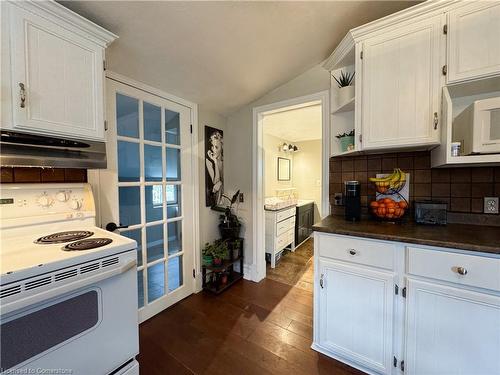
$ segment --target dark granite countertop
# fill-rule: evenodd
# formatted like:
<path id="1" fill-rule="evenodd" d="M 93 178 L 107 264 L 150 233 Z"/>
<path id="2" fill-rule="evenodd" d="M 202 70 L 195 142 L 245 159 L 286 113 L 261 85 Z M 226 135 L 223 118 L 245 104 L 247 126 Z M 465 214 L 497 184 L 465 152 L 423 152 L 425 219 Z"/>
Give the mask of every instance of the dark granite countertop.
<path id="1" fill-rule="evenodd" d="M 440 247 L 444 247 L 489 253 L 500 254 L 500 227 L 496 226 L 471 225 L 463 224 L 448 224 L 444 226 L 418 225 L 414 222 L 392 223 L 380 222 L 372 220 L 366 219 L 359 222 L 348 222 L 341 216 L 330 215 L 313 226 L 314 231 L 392 241 Z"/>

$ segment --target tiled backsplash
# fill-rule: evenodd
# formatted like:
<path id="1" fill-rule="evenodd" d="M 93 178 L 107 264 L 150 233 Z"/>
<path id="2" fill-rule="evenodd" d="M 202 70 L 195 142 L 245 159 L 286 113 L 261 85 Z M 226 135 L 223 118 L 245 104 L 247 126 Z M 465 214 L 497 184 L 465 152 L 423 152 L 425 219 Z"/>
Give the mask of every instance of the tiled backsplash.
<path id="1" fill-rule="evenodd" d="M 87 182 L 87 171 L 84 169 L 74 169 L 52 168 L 24 167 L 0 167 L 0 183 L 43 183 L 66 182 Z"/>
<path id="2" fill-rule="evenodd" d="M 368 177 L 374 177 L 376 173 L 390 173 L 397 167 L 410 174 L 410 201 L 425 199 L 433 199 L 448 202 L 448 211 L 463 213 L 483 213 L 483 198 L 489 196 L 500 196 L 500 167 L 487 167 L 430 169 L 430 152 L 407 152 L 405 153 L 397 153 L 336 158 L 330 158 L 330 202 L 333 214 L 343 214 L 343 207 L 333 206 L 335 192 L 343 192 L 343 182 L 347 180 L 358 180 L 361 184 L 362 205 L 367 206 L 370 201 L 374 199 L 375 193 L 373 185 L 368 181 Z"/>

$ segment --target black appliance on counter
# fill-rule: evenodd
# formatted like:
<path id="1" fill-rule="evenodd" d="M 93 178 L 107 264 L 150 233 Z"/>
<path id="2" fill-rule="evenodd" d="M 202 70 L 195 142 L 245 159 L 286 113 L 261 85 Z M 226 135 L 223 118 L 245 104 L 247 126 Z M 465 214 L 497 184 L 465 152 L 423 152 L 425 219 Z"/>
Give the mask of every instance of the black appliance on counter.
<path id="1" fill-rule="evenodd" d="M 344 193 L 345 215 L 345 219 L 348 221 L 360 221 L 361 215 L 361 198 L 360 185 L 359 181 L 344 181 Z"/>
<path id="2" fill-rule="evenodd" d="M 426 201 L 415 201 L 415 222 L 420 224 L 441 225 L 447 225 L 447 203 L 442 202 L 438 201 L 424 200 Z"/>

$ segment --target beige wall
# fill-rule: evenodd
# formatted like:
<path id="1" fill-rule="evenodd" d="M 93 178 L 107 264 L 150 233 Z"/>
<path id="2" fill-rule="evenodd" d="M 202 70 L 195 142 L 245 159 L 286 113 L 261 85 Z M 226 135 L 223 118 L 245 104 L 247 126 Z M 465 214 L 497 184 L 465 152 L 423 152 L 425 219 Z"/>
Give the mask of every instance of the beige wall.
<path id="1" fill-rule="evenodd" d="M 253 126 L 253 108 L 259 106 L 315 93 L 330 89 L 330 74 L 321 65 L 317 65 L 293 79 L 229 116 L 225 135 L 225 162 L 226 190 L 233 190 L 240 189 L 245 195 L 245 202 L 241 204 L 238 210 L 243 226 L 242 234 L 245 239 L 245 264 L 252 264 L 253 260 L 252 223 L 252 148 Z"/>
<path id="2" fill-rule="evenodd" d="M 278 147 L 284 143 L 291 143 L 286 140 L 279 138 L 269 134 L 263 134 L 264 158 L 264 165 L 265 197 L 275 196 L 277 189 L 293 188 L 294 175 L 293 170 L 294 161 L 293 163 L 293 153 L 286 153 Z M 278 181 L 277 174 L 277 163 L 278 157 L 291 159 L 292 168 L 290 181 Z M 265 126 L 265 119 L 264 121 L 264 128 Z"/>
<path id="3" fill-rule="evenodd" d="M 313 199 L 315 203 L 314 221 L 319 221 L 320 217 L 319 209 L 321 206 L 321 183 L 322 161 L 322 140 L 312 140 L 310 141 L 297 142 L 295 143 L 298 147 L 300 152 L 294 153 L 293 166 L 293 185 L 297 189 L 298 199 Z"/>
<path id="4" fill-rule="evenodd" d="M 200 205 L 199 210 L 200 246 L 203 247 L 206 242 L 210 242 L 220 237 L 218 227 L 218 217 L 220 213 L 216 212 L 205 206 L 205 160 L 204 129 L 206 125 L 219 129 L 224 131 L 224 167 L 226 176 L 227 164 L 227 154 L 226 150 L 227 140 L 227 119 L 213 112 L 205 110 L 202 106 L 198 106 L 198 144 L 199 178 L 199 201 Z"/>

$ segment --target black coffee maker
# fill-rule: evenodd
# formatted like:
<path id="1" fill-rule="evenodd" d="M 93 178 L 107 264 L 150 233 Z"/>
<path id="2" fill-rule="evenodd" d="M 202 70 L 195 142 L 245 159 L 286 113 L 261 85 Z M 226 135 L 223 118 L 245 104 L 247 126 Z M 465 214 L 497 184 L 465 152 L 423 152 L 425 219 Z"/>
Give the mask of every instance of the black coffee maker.
<path id="1" fill-rule="evenodd" d="M 346 221 L 360 221 L 361 215 L 361 202 L 360 185 L 359 181 L 345 181 L 344 184 L 345 185 L 344 190 L 345 217 Z"/>

